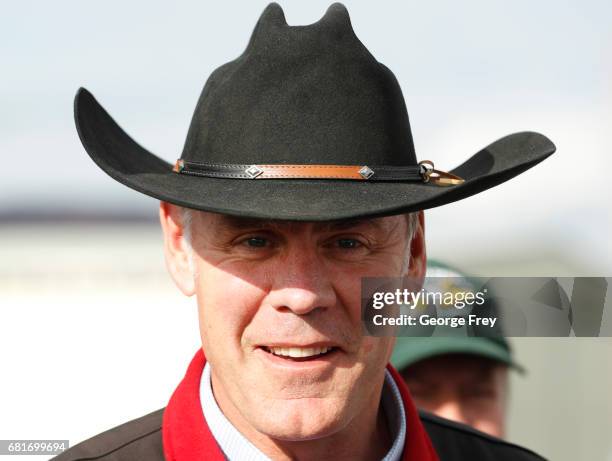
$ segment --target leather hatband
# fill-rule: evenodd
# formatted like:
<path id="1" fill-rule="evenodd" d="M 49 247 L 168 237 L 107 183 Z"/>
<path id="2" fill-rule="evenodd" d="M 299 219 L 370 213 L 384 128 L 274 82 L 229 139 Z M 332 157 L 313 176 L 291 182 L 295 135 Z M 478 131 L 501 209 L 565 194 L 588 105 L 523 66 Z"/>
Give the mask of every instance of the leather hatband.
<path id="1" fill-rule="evenodd" d="M 460 184 L 464 180 L 454 175 L 433 169 L 433 163 L 429 161 L 423 161 L 416 165 L 404 166 L 334 165 L 306 164 L 273 164 L 269 165 L 261 164 L 254 165 L 240 164 L 216 164 L 193 162 L 180 159 L 175 162 L 173 171 L 177 173 L 207 177 L 237 179 L 331 179 L 373 181 L 398 181 L 439 182 L 443 185 L 449 185 Z"/>

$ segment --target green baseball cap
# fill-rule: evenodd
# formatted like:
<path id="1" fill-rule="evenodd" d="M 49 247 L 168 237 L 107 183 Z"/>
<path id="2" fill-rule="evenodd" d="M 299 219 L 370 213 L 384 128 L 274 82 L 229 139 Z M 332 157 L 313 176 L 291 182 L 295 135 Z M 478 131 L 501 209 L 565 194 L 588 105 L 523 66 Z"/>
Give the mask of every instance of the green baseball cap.
<path id="1" fill-rule="evenodd" d="M 472 336 L 401 337 L 397 338 L 391 361 L 392 365 L 399 371 L 420 361 L 437 356 L 449 354 L 469 354 L 493 360 L 509 366 L 521 373 L 525 373 L 524 367 L 517 363 L 514 359 L 511 347 L 507 340 L 501 336 L 490 337 Z M 427 270 L 427 277 L 441 277 L 464 278 L 469 280 L 469 276 L 453 267 L 438 261 L 429 260 Z"/>

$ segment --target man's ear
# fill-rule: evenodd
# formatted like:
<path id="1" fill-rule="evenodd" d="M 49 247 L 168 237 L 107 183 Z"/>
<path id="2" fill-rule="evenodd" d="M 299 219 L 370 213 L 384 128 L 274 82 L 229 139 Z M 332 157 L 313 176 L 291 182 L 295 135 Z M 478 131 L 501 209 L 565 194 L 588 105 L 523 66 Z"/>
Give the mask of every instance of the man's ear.
<path id="1" fill-rule="evenodd" d="M 410 243 L 410 258 L 407 275 L 414 280 L 418 280 L 421 286 L 425 277 L 427 260 L 426 253 L 424 222 L 424 212 L 419 210 L 416 229 L 414 231 L 412 239 Z"/>
<path id="2" fill-rule="evenodd" d="M 173 280 L 180 290 L 187 296 L 192 296 L 195 292 L 195 279 L 194 268 L 192 262 L 191 248 L 185 237 L 182 219 L 182 215 L 180 207 L 161 201 L 160 204 L 159 214 L 164 240 L 164 251 L 166 266 Z"/>

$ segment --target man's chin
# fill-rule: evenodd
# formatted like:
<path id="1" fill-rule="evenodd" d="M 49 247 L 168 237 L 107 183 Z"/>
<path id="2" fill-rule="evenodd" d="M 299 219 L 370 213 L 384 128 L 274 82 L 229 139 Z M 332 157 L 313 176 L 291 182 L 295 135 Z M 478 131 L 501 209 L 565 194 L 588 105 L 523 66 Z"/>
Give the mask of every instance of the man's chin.
<path id="1" fill-rule="evenodd" d="M 261 433 L 273 439 L 290 442 L 306 441 L 330 436 L 342 430 L 349 422 L 343 405 L 339 405 L 335 402 L 331 402 L 327 399 L 313 398 L 303 398 L 299 399 L 281 400 L 275 402 L 258 414 L 257 420 L 252 422 L 254 427 Z"/>

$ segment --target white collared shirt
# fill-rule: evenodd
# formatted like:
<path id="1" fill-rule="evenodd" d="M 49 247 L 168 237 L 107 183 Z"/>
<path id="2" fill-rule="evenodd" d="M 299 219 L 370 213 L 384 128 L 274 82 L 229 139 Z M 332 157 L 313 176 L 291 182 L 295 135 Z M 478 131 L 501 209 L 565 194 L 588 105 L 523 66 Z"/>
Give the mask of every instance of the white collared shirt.
<path id="1" fill-rule="evenodd" d="M 200 399 L 204 416 L 210 430 L 225 456 L 230 461 L 270 461 L 270 458 L 266 456 L 235 428 L 222 412 L 214 397 L 211 382 L 211 367 L 207 361 L 202 374 L 200 385 Z M 382 391 L 381 402 L 388 426 L 394 441 L 392 446 L 382 461 L 399 461 L 402 455 L 406 438 L 406 421 L 404 407 L 399 389 L 389 371 L 385 369 L 385 380 Z"/>

